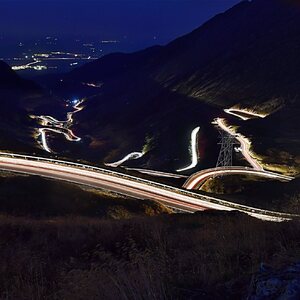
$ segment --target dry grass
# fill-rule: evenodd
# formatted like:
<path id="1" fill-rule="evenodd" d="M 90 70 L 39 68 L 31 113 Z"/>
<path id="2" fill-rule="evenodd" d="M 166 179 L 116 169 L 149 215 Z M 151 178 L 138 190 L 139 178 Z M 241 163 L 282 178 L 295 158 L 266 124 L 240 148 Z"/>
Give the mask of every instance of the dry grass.
<path id="1" fill-rule="evenodd" d="M 185 299 L 189 298 L 206 299 L 233 299 L 242 297 L 246 292 L 253 272 L 257 271 L 261 262 L 269 263 L 275 266 L 298 260 L 300 256 L 300 224 L 295 222 L 278 224 L 262 222 L 242 215 L 213 213 L 201 213 L 194 215 L 174 215 L 159 217 L 124 220 L 99 220 L 87 218 L 58 218 L 50 220 L 31 220 L 6 216 L 0 216 L 0 299 Z"/>

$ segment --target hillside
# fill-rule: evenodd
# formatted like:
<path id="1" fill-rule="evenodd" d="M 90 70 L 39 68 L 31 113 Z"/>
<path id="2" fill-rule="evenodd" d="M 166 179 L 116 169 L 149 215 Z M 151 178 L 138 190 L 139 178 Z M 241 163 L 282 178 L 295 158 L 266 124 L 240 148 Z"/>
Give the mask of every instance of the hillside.
<path id="1" fill-rule="evenodd" d="M 31 152 L 35 151 L 35 142 L 33 136 L 35 123 L 29 118 L 29 114 L 34 114 L 51 112 L 55 110 L 59 107 L 60 101 L 56 98 L 52 96 L 38 85 L 32 81 L 23 79 L 4 62 L 0 61 L 0 101 L 1 105 L 0 116 L 0 138 L 1 150 L 6 150 L 26 152 Z"/>
<path id="2" fill-rule="evenodd" d="M 153 216 L 161 214 L 168 214 L 172 212 L 162 205 L 153 201 L 139 200 L 102 190 L 98 190 L 62 182 L 57 182 L 33 176 L 19 176 L 8 173 L 4 173 L 0 172 L 0 214 L 5 214 L 29 218 L 38 218 L 75 216 L 88 217 L 98 219 L 126 219 L 138 216 Z"/>
<path id="3" fill-rule="evenodd" d="M 252 107 L 261 112 L 270 112 L 279 107 L 289 107 L 300 100 L 298 95 L 300 64 L 298 54 L 300 46 L 300 8 L 292 2 L 277 0 L 255 0 L 242 2 L 226 12 L 215 17 L 191 33 L 176 40 L 165 46 L 153 47 L 136 53 L 128 54 L 117 53 L 109 55 L 66 74 L 59 84 L 59 89 L 94 96 L 89 98 L 83 111 L 76 115 L 76 130 L 86 137 L 84 146 L 73 151 L 81 157 L 108 162 L 120 159 L 132 151 L 141 151 L 148 137 L 152 140 L 154 146 L 144 159 L 129 164 L 172 171 L 188 164 L 190 156 L 187 150 L 192 129 L 201 126 L 201 137 L 199 141 L 200 155 L 199 169 L 214 166 L 218 150 L 215 146 L 217 142 L 217 132 L 209 125 L 213 118 L 223 114 L 220 109 L 234 105 L 245 107 Z M 262 154 L 278 146 L 266 144 L 252 131 L 251 136 L 257 149 Z M 298 131 L 294 129 L 289 134 L 292 138 L 286 138 L 283 144 L 278 145 L 289 153 L 288 147 L 297 148 L 293 141 L 298 138 Z M 264 126 L 264 120 L 256 127 L 265 133 L 273 123 L 272 118 L 269 125 Z M 84 87 L 83 83 L 94 83 L 102 87 L 94 89 Z M 283 130 L 288 126 L 289 118 L 280 118 Z M 280 133 L 275 130 L 273 135 L 280 140 Z M 292 118 L 296 118 L 292 111 Z"/>
<path id="4" fill-rule="evenodd" d="M 71 81 L 100 81 L 105 83 L 118 78 L 122 80 L 124 73 L 126 77 L 140 70 L 158 84 L 170 90 L 216 105 L 225 107 L 240 103 L 251 105 L 273 99 L 281 98 L 287 100 L 298 94 L 299 79 L 297 75 L 300 69 L 298 55 L 300 44 L 300 8 L 291 2 L 278 0 L 255 0 L 253 1 L 243 1 L 228 11 L 213 18 L 191 33 L 178 39 L 163 47 L 155 47 L 131 54 L 114 54 L 106 56 L 99 60 L 86 65 L 72 72 L 65 77 Z"/>
<path id="5" fill-rule="evenodd" d="M 268 210 L 272 210 L 277 211 L 295 214 L 300 214 L 300 179 L 298 178 L 288 183 L 285 182 L 260 180 L 260 179 L 249 176 L 234 175 L 230 176 L 212 178 L 204 184 L 201 190 L 210 194 L 215 194 L 215 196 L 230 201 L 241 204 Z"/>
<path id="6" fill-rule="evenodd" d="M 251 137 L 254 146 L 253 150 L 260 155 L 263 163 L 266 167 L 275 170 L 280 170 L 292 175 L 300 173 L 300 123 L 299 119 L 300 109 L 300 102 L 297 96 L 287 106 L 263 119 L 256 119 L 247 121 L 246 124 L 242 124 L 240 131 L 245 135 Z"/>
<path id="7" fill-rule="evenodd" d="M 173 215 L 169 216 L 116 221 L 91 219 L 80 217 L 33 220 L 8 216 L 0 216 L 0 297 L 6 299 L 162 299 L 201 299 L 205 300 L 228 299 L 246 299 L 256 273 L 266 268 L 264 263 L 276 269 L 283 267 L 287 268 L 291 263 L 299 263 L 300 248 L 299 241 L 300 228 L 299 222 L 283 223 L 267 223 L 237 213 L 208 212 L 191 215 Z M 300 274 L 294 271 L 286 283 L 280 286 L 280 293 L 286 293 L 285 286 Z M 270 282 L 265 290 L 278 291 Z"/>

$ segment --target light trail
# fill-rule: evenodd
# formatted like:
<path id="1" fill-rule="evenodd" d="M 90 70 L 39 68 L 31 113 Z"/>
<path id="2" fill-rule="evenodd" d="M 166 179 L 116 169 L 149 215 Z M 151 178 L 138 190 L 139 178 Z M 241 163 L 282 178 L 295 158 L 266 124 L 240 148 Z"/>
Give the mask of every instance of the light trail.
<path id="1" fill-rule="evenodd" d="M 252 111 L 245 109 L 232 108 L 228 109 L 224 109 L 224 113 L 225 112 L 232 115 L 237 117 L 243 120 L 248 120 L 252 118 L 264 118 L 268 115 L 266 114 L 260 114 L 253 111 Z"/>
<path id="2" fill-rule="evenodd" d="M 97 88 L 101 88 L 103 85 L 103 83 L 86 83 L 82 82 L 82 86 L 83 85 L 90 87 Z"/>
<path id="3" fill-rule="evenodd" d="M 139 172 L 145 174 L 147 174 L 153 176 L 161 177 L 178 178 L 187 178 L 188 176 L 176 174 L 164 172 L 153 170 L 146 169 L 132 168 L 125 168 L 126 170 Z"/>
<path id="4" fill-rule="evenodd" d="M 132 152 L 127 155 L 122 159 L 118 161 L 111 163 L 105 163 L 106 166 L 113 167 L 118 167 L 120 166 L 125 162 L 129 160 L 135 160 L 140 158 L 144 156 L 145 153 L 143 152 Z"/>
<path id="5" fill-rule="evenodd" d="M 17 66 L 13 66 L 11 67 L 13 71 L 23 70 L 27 69 L 34 68 L 33 66 L 36 64 L 42 62 L 39 60 L 35 60 L 32 62 L 28 63 L 24 65 Z M 40 69 L 35 69 L 38 70 Z"/>
<path id="6" fill-rule="evenodd" d="M 215 121 L 218 126 L 223 130 L 229 134 L 233 136 L 240 142 L 241 146 L 241 151 L 243 155 L 248 162 L 254 169 L 258 170 L 263 171 L 263 167 L 252 157 L 250 149 L 251 145 L 251 142 L 245 137 L 238 133 L 234 132 L 230 127 L 226 125 L 225 120 L 218 117 Z"/>
<path id="7" fill-rule="evenodd" d="M 43 126 L 52 126 L 54 125 L 56 127 L 63 127 L 68 124 L 68 121 L 60 121 L 56 119 L 51 116 L 35 116 L 33 115 L 29 117 L 40 120 L 40 124 Z"/>
<path id="8" fill-rule="evenodd" d="M 75 110 L 71 112 L 67 113 L 67 121 L 70 125 L 70 127 L 73 122 L 73 115 L 84 109 L 84 107 L 83 106 L 79 106 L 84 102 L 83 98 L 82 100 L 78 102 L 78 103 L 73 106 L 73 107 Z"/>
<path id="9" fill-rule="evenodd" d="M 75 135 L 71 129 L 68 127 L 72 126 L 73 120 L 73 115 L 78 112 L 82 110 L 83 108 L 84 107 L 80 106 L 83 102 L 85 100 L 82 100 L 73 106 L 74 110 L 75 111 L 69 112 L 67 114 L 67 120 L 65 121 L 60 121 L 51 116 L 32 116 L 30 117 L 35 118 L 41 120 L 41 125 L 46 126 L 54 126 L 54 128 L 50 127 L 38 128 L 39 136 L 41 136 L 41 142 L 42 148 L 46 151 L 50 153 L 52 153 L 52 152 L 47 142 L 47 138 L 46 133 L 48 132 L 52 132 L 60 134 L 63 134 L 67 140 L 73 142 L 77 142 L 81 141 L 81 138 Z"/>
<path id="10" fill-rule="evenodd" d="M 48 145 L 46 137 L 46 132 L 45 130 L 47 129 L 43 129 L 42 128 L 38 129 L 38 130 L 41 136 L 41 140 L 42 146 L 44 149 L 46 151 L 50 153 L 52 152 Z"/>
<path id="11" fill-rule="evenodd" d="M 41 143 L 44 150 L 50 153 L 52 153 L 47 141 L 46 134 L 48 132 L 52 132 L 60 134 L 63 134 L 68 141 L 77 142 L 81 140 L 81 138 L 76 136 L 71 130 L 67 130 L 67 132 L 63 132 L 65 131 L 63 130 L 52 128 L 39 128 L 38 130 L 41 137 Z"/>
<path id="12" fill-rule="evenodd" d="M 191 136 L 191 149 L 192 155 L 191 153 L 192 159 L 192 161 L 190 165 L 181 169 L 175 170 L 178 172 L 182 172 L 193 168 L 197 166 L 198 162 L 198 154 L 197 137 L 200 130 L 200 127 L 197 127 L 192 131 Z"/>
<path id="13" fill-rule="evenodd" d="M 55 179 L 67 181 L 96 188 L 102 188 L 129 196 L 135 197 L 139 199 L 146 199 L 159 201 L 169 206 L 191 212 L 202 210 L 211 209 L 231 211 L 236 210 L 257 218 L 268 221 L 274 221 L 279 222 L 300 217 L 299 215 L 295 215 L 259 209 L 247 206 L 229 202 L 224 200 L 195 193 L 182 189 L 124 174 L 104 169 L 81 164 L 58 160 L 54 160 L 31 156 L 27 156 L 10 153 L 6 153 L 0 152 L 0 169 L 19 173 L 32 174 Z"/>
<path id="14" fill-rule="evenodd" d="M 257 176 L 272 179 L 287 181 L 294 179 L 293 177 L 286 176 L 284 175 L 266 171 L 263 168 L 252 156 L 250 151 L 251 143 L 247 138 L 240 134 L 235 132 L 233 129 L 226 125 L 225 120 L 221 118 L 216 118 L 213 123 L 219 126 L 219 128 L 231 135 L 235 137 L 239 142 L 241 146 L 237 149 L 242 153 L 244 157 L 247 161 L 253 168 L 243 167 L 223 167 L 211 169 L 203 170 L 197 173 L 190 176 L 183 186 L 184 188 L 189 189 L 199 189 L 204 182 L 211 178 L 218 176 L 231 175 L 236 175 L 236 174 Z"/>
<path id="15" fill-rule="evenodd" d="M 194 174 L 188 178 L 183 187 L 189 190 L 194 189 L 199 189 L 204 183 L 206 181 L 210 178 L 227 175 L 248 175 L 255 176 L 284 181 L 290 181 L 295 178 L 288 176 L 275 173 L 271 172 L 257 170 L 245 167 L 219 167 L 221 168 L 216 168 L 204 170 Z"/>
<path id="16" fill-rule="evenodd" d="M 49 61 L 53 60 L 51 61 L 60 60 L 96 60 L 99 58 L 97 57 L 73 57 L 75 58 L 71 57 L 62 57 L 58 58 L 54 57 L 50 57 L 48 58 L 44 58 L 41 60 L 45 61 Z"/>

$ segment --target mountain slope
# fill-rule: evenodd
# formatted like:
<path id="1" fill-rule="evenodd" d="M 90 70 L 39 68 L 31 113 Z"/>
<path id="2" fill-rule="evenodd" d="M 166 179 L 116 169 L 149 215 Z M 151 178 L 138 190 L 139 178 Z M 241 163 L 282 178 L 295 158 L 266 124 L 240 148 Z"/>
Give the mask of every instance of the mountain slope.
<path id="1" fill-rule="evenodd" d="M 101 83 L 101 89 L 93 89 L 95 96 L 89 99 L 84 110 L 76 115 L 77 131 L 86 137 L 86 147 L 81 148 L 79 156 L 87 154 L 91 157 L 107 162 L 120 159 L 130 152 L 141 150 L 147 137 L 154 141 L 154 149 L 137 165 L 146 167 L 166 169 L 174 171 L 190 161 L 189 148 L 190 131 L 200 125 L 202 135 L 199 141 L 200 157 L 200 168 L 214 165 L 218 150 L 216 146 L 216 133 L 209 124 L 215 116 L 223 115 L 221 111 L 210 107 L 226 108 L 235 105 L 251 107 L 263 112 L 270 112 L 279 107 L 288 106 L 299 103 L 298 88 L 300 84 L 300 62 L 298 54 L 300 47 L 300 7 L 289 2 L 280 0 L 255 0 L 242 2 L 226 12 L 215 17 L 191 33 L 178 39 L 163 47 L 155 47 L 131 54 L 115 54 L 109 55 L 67 74 L 63 79 L 63 86 L 82 92 L 83 83 Z M 259 149 L 255 143 L 264 143 L 260 139 L 254 140 L 257 128 L 251 134 L 255 147 L 262 153 L 278 146 L 266 143 L 265 149 Z M 292 138 L 287 143 L 280 145 L 288 152 L 290 143 L 299 138 L 298 130 L 289 133 Z M 264 129 L 264 119 L 257 126 L 261 126 L 260 131 L 268 130 L 274 121 L 270 118 L 270 124 Z M 280 118 L 282 124 L 287 124 L 290 118 Z M 283 134 L 275 129 L 274 136 Z"/>
<path id="2" fill-rule="evenodd" d="M 0 103 L 1 107 L 0 114 L 0 150 L 25 151 L 30 153 L 35 150 L 35 142 L 33 136 L 35 123 L 29 118 L 29 114 L 32 113 L 44 112 L 53 110 L 53 107 L 58 107 L 58 101 L 52 97 L 49 96 L 42 88 L 32 81 L 26 80 L 20 77 L 4 62 L 0 61 Z"/>
<path id="3" fill-rule="evenodd" d="M 226 107 L 239 103 L 251 105 L 269 100 L 273 98 L 289 98 L 298 93 L 299 80 L 300 63 L 298 57 L 300 45 L 300 8 L 285 1 L 279 0 L 256 0 L 252 1 L 243 1 L 228 11 L 215 17 L 202 26 L 191 33 L 178 39 L 164 47 L 155 47 L 133 54 L 119 54 L 109 55 L 72 72 L 66 77 L 71 80 L 90 81 L 109 81 L 112 77 L 121 78 L 125 75 L 141 70 L 160 85 L 177 92 L 217 105 Z"/>
<path id="4" fill-rule="evenodd" d="M 300 104 L 299 99 L 296 98 L 292 101 L 291 99 L 290 103 L 278 111 L 263 119 L 255 119 L 247 121 L 246 124 L 242 124 L 239 130 L 245 135 L 251 138 L 253 142 L 253 150 L 260 155 L 262 161 L 266 168 L 277 171 L 282 171 L 288 174 L 294 175 L 300 173 L 300 124 L 299 120 L 300 108 Z"/>

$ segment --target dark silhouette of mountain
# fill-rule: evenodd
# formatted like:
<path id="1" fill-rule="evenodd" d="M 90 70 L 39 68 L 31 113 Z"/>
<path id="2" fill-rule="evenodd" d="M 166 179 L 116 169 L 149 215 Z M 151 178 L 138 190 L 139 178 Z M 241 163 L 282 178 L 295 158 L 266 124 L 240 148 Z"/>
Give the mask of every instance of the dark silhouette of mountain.
<path id="1" fill-rule="evenodd" d="M 52 97 L 38 85 L 32 81 L 23 79 L 4 62 L 0 61 L 0 103 L 1 107 L 0 114 L 0 138 L 1 150 L 12 150 L 33 152 L 35 140 L 33 138 L 35 122 L 29 118 L 29 114 L 36 114 L 53 110 L 53 107 L 58 107 L 58 100 Z"/>
<path id="2" fill-rule="evenodd" d="M 18 85 L 20 81 L 20 79 L 16 73 L 5 63 L 2 61 L 0 61 L 0 83 L 1 87 L 7 87 L 15 85 Z"/>
<path id="3" fill-rule="evenodd" d="M 11 69 L 9 65 L 2 61 L 0 61 L 0 89 L 3 93 L 3 90 L 10 90 L 25 92 L 31 93 L 33 92 L 37 93 L 40 89 L 40 87 L 32 81 L 26 80 L 20 77 Z"/>
<path id="4" fill-rule="evenodd" d="M 172 91 L 207 102 L 224 107 L 240 103 L 247 105 L 257 104 L 275 98 L 281 98 L 285 100 L 298 94 L 300 63 L 298 56 L 300 45 L 300 8 L 291 2 L 280 0 L 255 0 L 253 1 L 243 1 L 226 12 L 215 17 L 191 33 L 178 39 L 163 47 L 155 47 L 131 54 L 113 54 L 106 56 L 99 60 L 86 65 L 70 73 L 66 78 L 74 82 L 101 81 L 106 82 L 117 79 L 121 80 L 138 72 L 142 72 L 158 84 Z"/>

